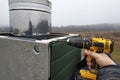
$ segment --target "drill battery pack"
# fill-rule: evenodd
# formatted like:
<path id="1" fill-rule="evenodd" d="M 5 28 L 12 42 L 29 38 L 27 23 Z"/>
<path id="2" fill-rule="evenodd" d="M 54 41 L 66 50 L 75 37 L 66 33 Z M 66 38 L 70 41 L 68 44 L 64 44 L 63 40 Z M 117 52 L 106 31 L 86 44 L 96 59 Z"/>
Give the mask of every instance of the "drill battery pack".
<path id="1" fill-rule="evenodd" d="M 96 74 L 90 72 L 90 70 L 87 65 L 86 58 L 86 57 L 79 63 L 78 64 L 72 76 L 72 80 L 96 80 Z"/>

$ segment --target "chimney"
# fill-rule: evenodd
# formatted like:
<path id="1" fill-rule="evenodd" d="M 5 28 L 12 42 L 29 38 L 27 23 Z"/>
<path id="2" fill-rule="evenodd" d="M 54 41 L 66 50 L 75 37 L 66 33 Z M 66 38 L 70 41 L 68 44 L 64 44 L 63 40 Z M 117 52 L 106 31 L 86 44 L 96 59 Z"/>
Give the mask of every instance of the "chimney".
<path id="1" fill-rule="evenodd" d="M 49 33 L 51 29 L 51 3 L 47 0 L 9 0 L 10 17 L 10 25 L 12 28 L 12 34 L 18 36 L 28 36 L 45 34 Z"/>

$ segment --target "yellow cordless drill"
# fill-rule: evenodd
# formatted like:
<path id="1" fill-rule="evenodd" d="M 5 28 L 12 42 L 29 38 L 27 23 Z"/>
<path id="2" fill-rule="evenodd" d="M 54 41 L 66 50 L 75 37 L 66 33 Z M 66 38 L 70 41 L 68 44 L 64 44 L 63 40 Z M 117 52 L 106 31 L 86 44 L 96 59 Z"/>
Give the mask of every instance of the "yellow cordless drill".
<path id="1" fill-rule="evenodd" d="M 78 37 L 76 38 L 71 38 L 67 39 L 67 43 L 71 46 L 73 46 L 77 47 L 81 49 L 86 49 L 92 51 L 96 53 L 104 53 L 109 54 L 107 53 L 112 53 L 114 46 L 114 42 L 113 41 L 109 39 L 99 38 L 84 38 Z M 95 59 L 93 57 L 92 60 L 92 65 L 90 70 L 81 69 L 79 72 L 81 77 L 86 79 L 89 80 L 96 80 L 96 74 L 99 68 L 99 67 L 96 63 Z M 91 56 L 86 56 L 89 57 Z"/>

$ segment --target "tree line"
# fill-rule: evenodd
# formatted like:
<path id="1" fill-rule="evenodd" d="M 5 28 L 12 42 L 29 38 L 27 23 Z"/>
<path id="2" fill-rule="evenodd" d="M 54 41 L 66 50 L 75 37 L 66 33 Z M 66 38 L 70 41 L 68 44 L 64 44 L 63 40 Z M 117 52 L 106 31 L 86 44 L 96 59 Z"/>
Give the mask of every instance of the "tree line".
<path id="1" fill-rule="evenodd" d="M 92 31 L 120 31 L 120 24 L 94 24 L 92 25 L 75 25 L 63 26 L 59 27 L 57 26 L 53 26 L 52 28 L 52 32 L 62 33 L 61 32 L 63 33 L 64 32 L 80 32 L 89 31 L 87 32 Z"/>

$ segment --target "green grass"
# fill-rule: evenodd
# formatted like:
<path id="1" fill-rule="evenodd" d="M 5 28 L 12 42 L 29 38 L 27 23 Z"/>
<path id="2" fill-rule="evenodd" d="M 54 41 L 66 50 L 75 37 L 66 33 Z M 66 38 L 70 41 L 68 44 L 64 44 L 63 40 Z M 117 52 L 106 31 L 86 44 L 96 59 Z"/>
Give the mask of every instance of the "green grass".
<path id="1" fill-rule="evenodd" d="M 111 54 L 114 61 L 115 61 L 120 64 L 120 49 L 119 48 L 115 48 L 112 54 Z"/>

